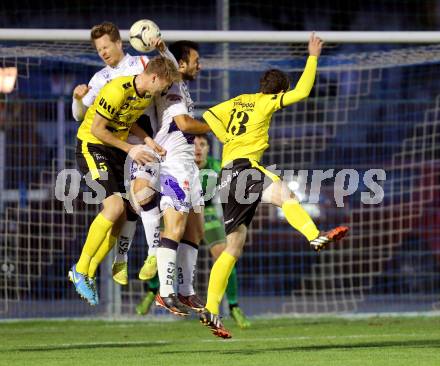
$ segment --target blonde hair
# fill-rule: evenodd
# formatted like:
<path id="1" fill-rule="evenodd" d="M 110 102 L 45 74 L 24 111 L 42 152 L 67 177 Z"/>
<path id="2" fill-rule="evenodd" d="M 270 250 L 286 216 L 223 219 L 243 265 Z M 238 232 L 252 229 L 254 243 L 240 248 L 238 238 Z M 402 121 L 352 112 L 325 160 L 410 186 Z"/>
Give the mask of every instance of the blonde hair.
<path id="1" fill-rule="evenodd" d="M 161 56 L 157 56 L 151 59 L 150 59 L 145 70 L 145 73 L 150 74 L 156 74 L 160 79 L 164 79 L 170 82 L 177 82 L 181 80 L 181 76 L 173 62 L 170 60 Z"/>

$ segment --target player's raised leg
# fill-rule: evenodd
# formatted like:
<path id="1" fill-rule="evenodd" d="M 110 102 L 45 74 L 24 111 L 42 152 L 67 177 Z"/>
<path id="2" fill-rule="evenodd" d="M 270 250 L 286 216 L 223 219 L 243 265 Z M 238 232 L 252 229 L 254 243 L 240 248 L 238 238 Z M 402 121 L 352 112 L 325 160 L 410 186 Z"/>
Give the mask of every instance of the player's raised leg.
<path id="1" fill-rule="evenodd" d="M 329 231 L 325 232 L 319 231 L 315 224 L 309 215 L 300 204 L 298 200 L 293 193 L 282 180 L 277 179 L 263 191 L 262 200 L 264 202 L 271 203 L 281 208 L 289 224 L 305 236 L 314 250 L 319 252 L 320 250 L 324 249 L 331 243 L 341 240 L 348 232 L 348 227 L 344 226 L 339 226 Z"/>

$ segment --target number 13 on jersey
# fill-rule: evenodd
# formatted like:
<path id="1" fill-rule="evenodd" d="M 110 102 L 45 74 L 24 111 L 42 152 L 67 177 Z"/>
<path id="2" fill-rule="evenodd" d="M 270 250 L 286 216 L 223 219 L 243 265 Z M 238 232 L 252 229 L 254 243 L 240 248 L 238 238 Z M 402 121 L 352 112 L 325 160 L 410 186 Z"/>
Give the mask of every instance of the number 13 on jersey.
<path id="1" fill-rule="evenodd" d="M 231 134 L 235 136 L 238 136 L 246 132 L 246 124 L 249 120 L 249 116 L 246 112 L 242 111 L 238 111 L 238 113 L 236 108 L 232 109 L 230 119 L 227 126 L 226 132 Z"/>

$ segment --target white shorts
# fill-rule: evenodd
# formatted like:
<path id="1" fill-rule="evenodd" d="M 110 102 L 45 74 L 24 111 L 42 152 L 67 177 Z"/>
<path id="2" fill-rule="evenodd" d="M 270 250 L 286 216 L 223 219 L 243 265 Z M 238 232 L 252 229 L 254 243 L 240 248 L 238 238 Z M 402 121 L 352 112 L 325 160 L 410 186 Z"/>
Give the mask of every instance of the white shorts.
<path id="1" fill-rule="evenodd" d="M 161 211 L 171 207 L 180 212 L 187 212 L 191 209 L 197 210 L 197 207 L 204 206 L 204 198 L 199 176 L 199 170 L 194 161 L 168 160 L 158 163 L 154 163 L 141 166 L 132 161 L 131 176 L 132 180 L 136 178 L 146 179 L 155 190 L 161 193 L 160 208 Z"/>
<path id="2" fill-rule="evenodd" d="M 160 190 L 160 182 L 159 180 L 160 164 L 162 161 L 162 157 L 156 153 L 153 149 L 148 146 L 144 146 L 144 150 L 155 156 L 158 162 L 142 165 L 137 163 L 129 158 L 126 159 L 129 161 L 130 167 L 130 179 L 131 181 L 137 178 L 144 179 L 149 181 L 152 187 L 158 191 Z"/>

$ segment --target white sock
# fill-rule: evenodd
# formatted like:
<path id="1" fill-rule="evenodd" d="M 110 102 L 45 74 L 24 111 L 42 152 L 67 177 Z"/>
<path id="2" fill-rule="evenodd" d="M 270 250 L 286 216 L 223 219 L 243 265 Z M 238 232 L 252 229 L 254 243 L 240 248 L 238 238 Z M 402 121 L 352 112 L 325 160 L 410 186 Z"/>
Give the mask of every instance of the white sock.
<path id="1" fill-rule="evenodd" d="M 135 234 L 137 221 L 126 221 L 123 226 L 120 233 L 118 240 L 118 247 L 116 256 L 114 261 L 119 263 L 128 261 L 128 252 L 130 248 Z"/>
<path id="2" fill-rule="evenodd" d="M 161 243 L 156 252 L 157 260 L 158 272 L 160 284 L 160 297 L 168 297 L 170 294 L 175 293 L 174 287 L 175 279 L 176 259 L 177 255 L 177 242 L 174 241 L 167 238 L 162 238 Z"/>
<path id="3" fill-rule="evenodd" d="M 178 247 L 177 251 L 178 281 L 178 293 L 184 296 L 187 296 L 195 294 L 193 285 L 196 268 L 197 258 L 198 254 L 198 250 L 192 246 L 181 242 Z"/>
<path id="4" fill-rule="evenodd" d="M 160 211 L 159 207 L 154 207 L 153 209 L 147 210 L 142 211 L 140 215 L 141 217 L 146 239 L 148 246 L 148 256 L 152 255 L 156 256 L 157 249 L 159 245 L 160 241 Z"/>

